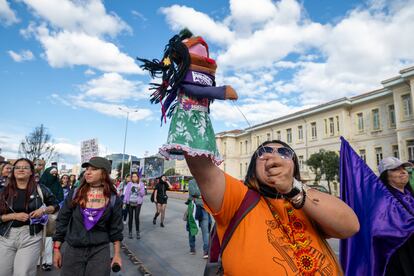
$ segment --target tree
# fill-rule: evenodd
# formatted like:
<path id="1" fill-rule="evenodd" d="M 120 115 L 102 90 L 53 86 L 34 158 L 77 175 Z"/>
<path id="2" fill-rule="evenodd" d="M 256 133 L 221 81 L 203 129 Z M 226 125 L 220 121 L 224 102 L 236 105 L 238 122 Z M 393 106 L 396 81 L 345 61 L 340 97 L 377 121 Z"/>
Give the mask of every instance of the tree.
<path id="1" fill-rule="evenodd" d="M 46 163 L 54 157 L 55 153 L 55 147 L 52 140 L 52 137 L 42 123 L 41 125 L 37 127 L 28 135 L 25 138 L 19 145 L 19 155 L 34 161 L 36 159 L 45 159 Z"/>
<path id="2" fill-rule="evenodd" d="M 126 175 L 130 174 L 130 167 L 131 163 L 129 162 L 124 162 L 124 167 L 122 179 L 125 179 Z M 117 177 L 121 177 L 122 163 L 121 161 L 117 166 Z"/>
<path id="3" fill-rule="evenodd" d="M 175 168 L 171 168 L 167 170 L 164 174 L 167 176 L 171 176 L 175 175 Z"/>
<path id="4" fill-rule="evenodd" d="M 328 184 L 329 193 L 331 193 L 331 187 L 330 183 L 338 177 L 339 173 L 339 157 L 337 153 L 333 151 L 326 151 L 322 149 L 317 153 L 313 153 L 310 157 L 305 163 L 310 167 L 311 171 L 315 174 L 315 183 L 316 185 L 321 179 L 323 175 Z"/>

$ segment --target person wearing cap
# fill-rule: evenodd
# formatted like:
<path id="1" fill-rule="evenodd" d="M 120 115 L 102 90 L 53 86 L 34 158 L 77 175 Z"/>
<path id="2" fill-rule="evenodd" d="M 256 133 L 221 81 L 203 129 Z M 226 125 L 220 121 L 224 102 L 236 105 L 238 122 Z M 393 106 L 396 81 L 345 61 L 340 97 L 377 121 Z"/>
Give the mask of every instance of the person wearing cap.
<path id="1" fill-rule="evenodd" d="M 110 276 L 111 267 L 117 266 L 123 267 L 120 255 L 120 243 L 123 239 L 122 206 L 122 200 L 117 196 L 117 192 L 109 175 L 111 171 L 111 164 L 107 159 L 100 157 L 94 157 L 81 165 L 86 169 L 79 187 L 72 189 L 66 198 L 57 219 L 56 226 L 56 232 L 53 238 L 54 242 L 54 256 L 53 260 L 54 264 L 57 268 L 62 268 L 61 276 L 78 275 Z M 113 242 L 114 250 L 113 257 L 111 262 L 109 243 Z M 66 241 L 67 243 L 63 257 L 63 259 L 60 251 L 61 245 Z"/>
<path id="2" fill-rule="evenodd" d="M 408 162 L 403 162 L 397 158 L 393 157 L 386 157 L 380 161 L 378 168 L 381 180 L 391 193 L 406 210 L 408 216 L 409 215 L 414 216 L 414 194 L 409 182 L 409 175 L 406 168 L 413 166 Z M 405 276 L 414 275 L 414 236 L 406 237 L 406 242 L 397 248 L 393 252 L 386 267 L 385 275 L 394 275 Z M 391 207 L 389 211 L 393 211 Z"/>

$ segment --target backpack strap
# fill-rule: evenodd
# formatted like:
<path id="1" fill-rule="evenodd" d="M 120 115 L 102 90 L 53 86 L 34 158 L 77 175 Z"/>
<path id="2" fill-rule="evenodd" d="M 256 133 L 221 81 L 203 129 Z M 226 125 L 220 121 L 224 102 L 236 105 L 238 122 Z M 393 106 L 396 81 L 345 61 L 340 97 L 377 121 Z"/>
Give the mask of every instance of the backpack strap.
<path id="1" fill-rule="evenodd" d="M 234 232 L 239 224 L 248 213 L 256 206 L 260 199 L 260 194 L 252 189 L 248 189 L 248 190 L 243 199 L 238 209 L 235 214 L 232 218 L 223 236 L 222 242 L 220 246 L 220 244 L 216 229 L 216 225 L 215 225 L 211 235 L 211 242 L 209 258 L 209 262 L 217 262 L 220 260 L 223 253 Z"/>

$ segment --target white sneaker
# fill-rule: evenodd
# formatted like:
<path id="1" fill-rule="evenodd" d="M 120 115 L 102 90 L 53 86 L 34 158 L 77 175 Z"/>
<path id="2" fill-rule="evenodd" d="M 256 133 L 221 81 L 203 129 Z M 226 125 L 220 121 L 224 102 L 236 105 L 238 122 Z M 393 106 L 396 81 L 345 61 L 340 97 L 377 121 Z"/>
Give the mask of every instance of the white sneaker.
<path id="1" fill-rule="evenodd" d="M 123 221 L 123 224 L 126 225 L 128 223 L 125 221 Z"/>

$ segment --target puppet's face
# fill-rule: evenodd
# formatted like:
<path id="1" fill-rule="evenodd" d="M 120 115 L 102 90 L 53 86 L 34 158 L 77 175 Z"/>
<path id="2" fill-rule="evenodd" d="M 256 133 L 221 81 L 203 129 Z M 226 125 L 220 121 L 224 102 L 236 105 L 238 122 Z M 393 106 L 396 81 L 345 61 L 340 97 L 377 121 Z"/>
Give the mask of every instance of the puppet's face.
<path id="1" fill-rule="evenodd" d="M 189 53 L 203 57 L 209 57 L 208 45 L 206 43 L 201 37 L 194 37 L 187 39 L 183 40 L 183 42 L 187 47 L 189 49 Z"/>

